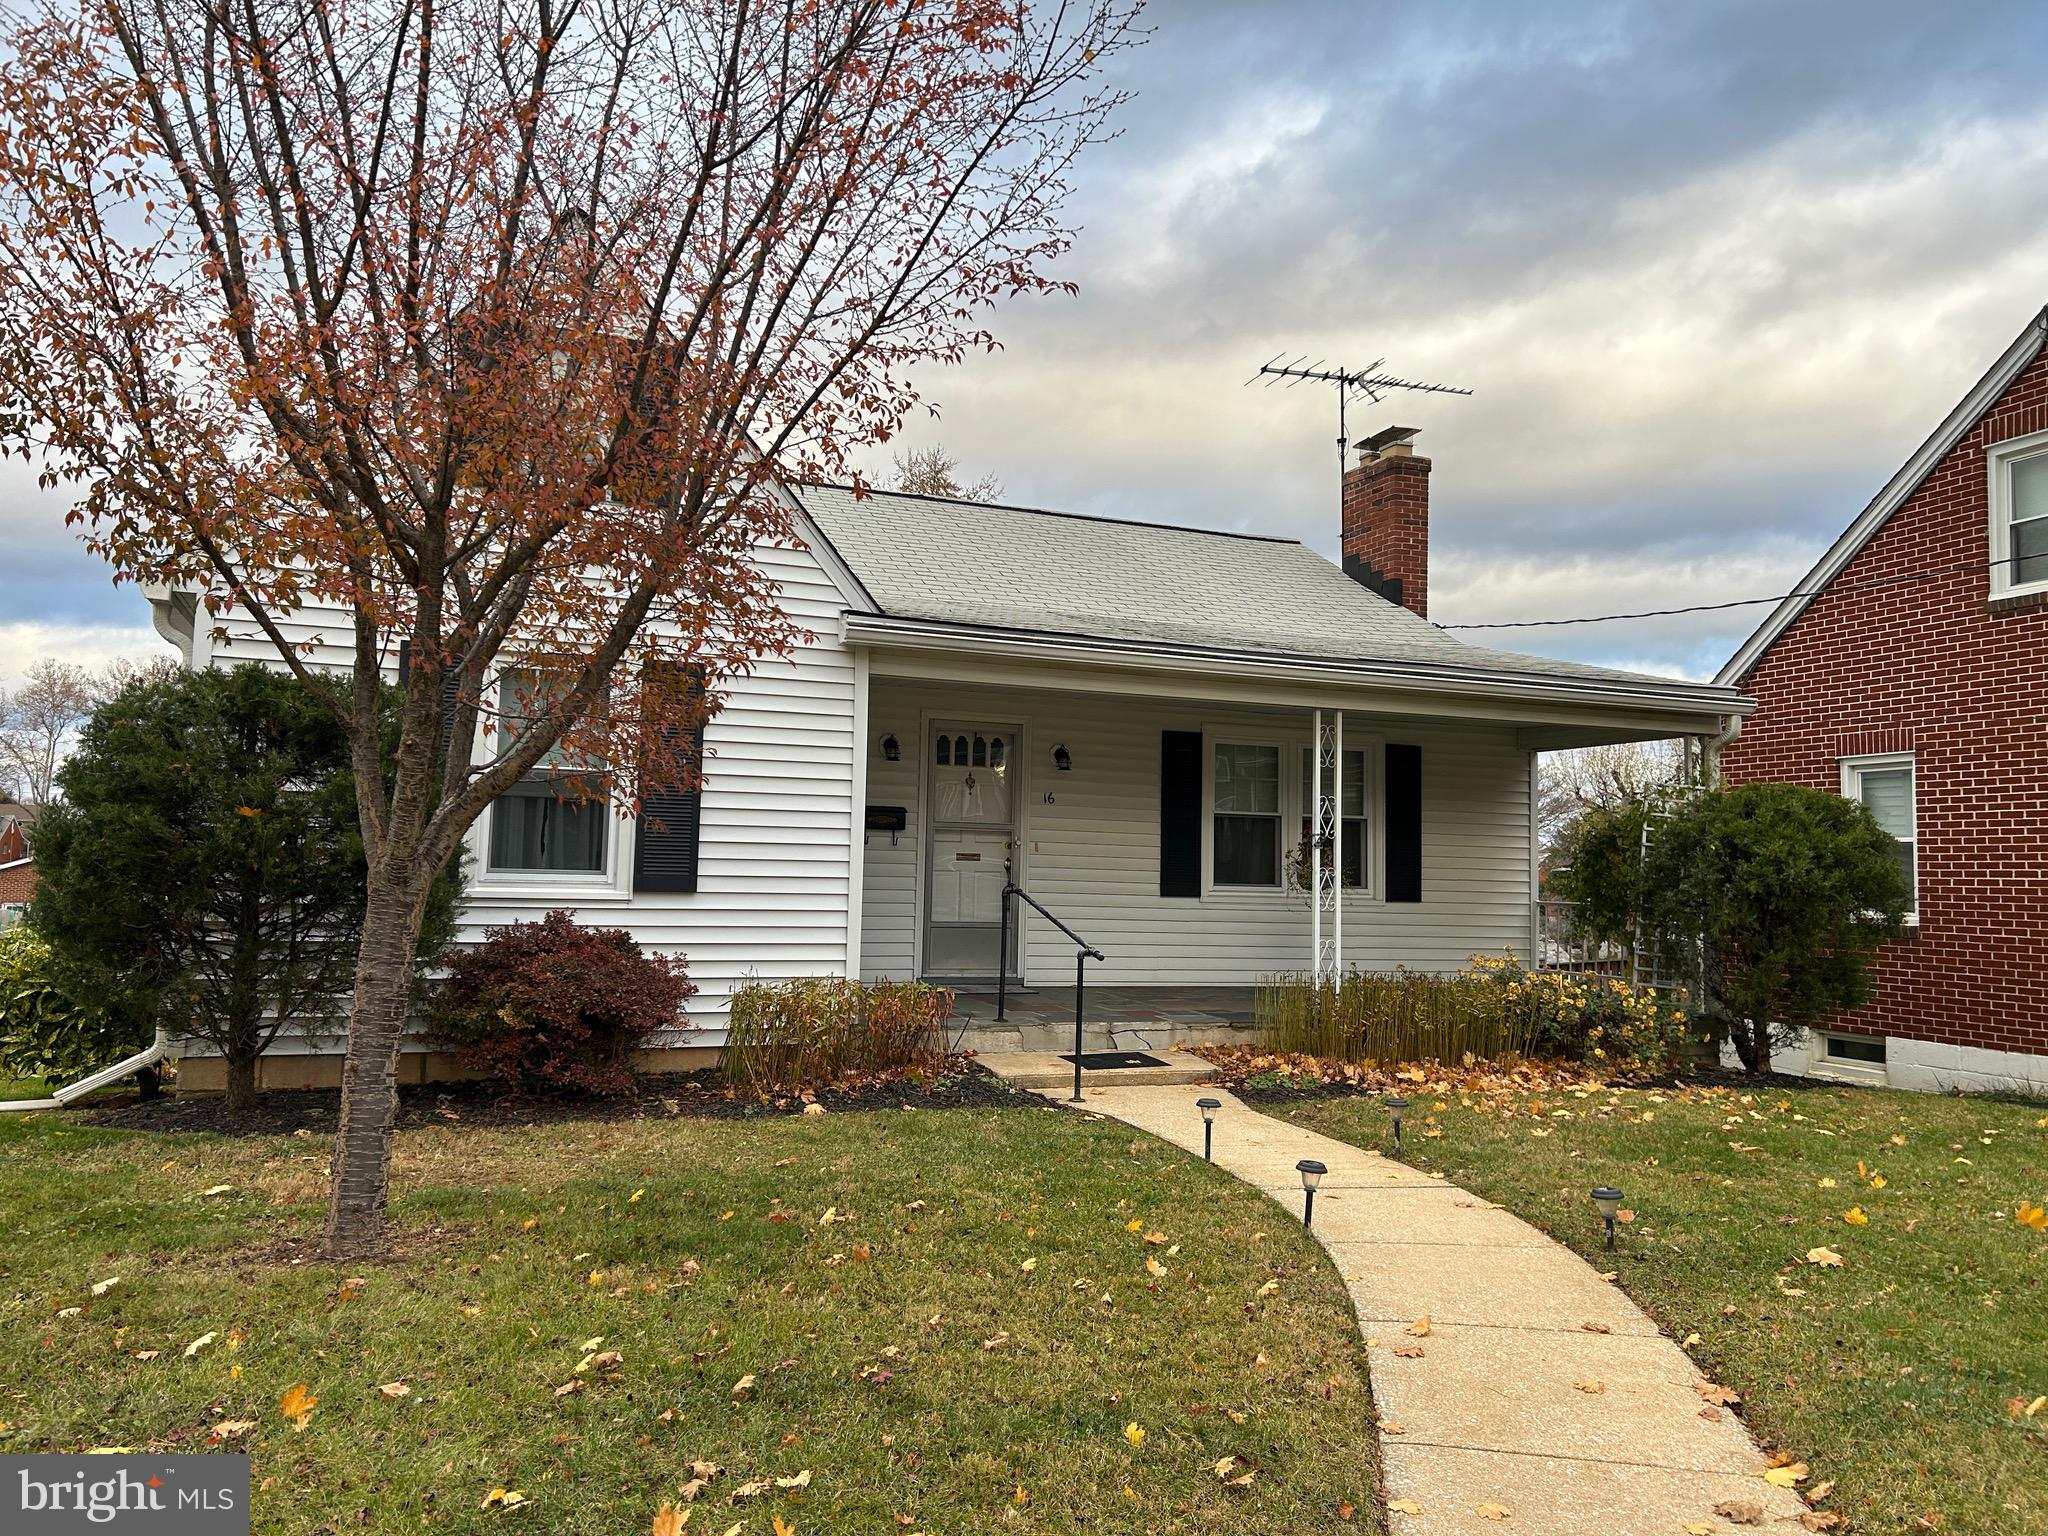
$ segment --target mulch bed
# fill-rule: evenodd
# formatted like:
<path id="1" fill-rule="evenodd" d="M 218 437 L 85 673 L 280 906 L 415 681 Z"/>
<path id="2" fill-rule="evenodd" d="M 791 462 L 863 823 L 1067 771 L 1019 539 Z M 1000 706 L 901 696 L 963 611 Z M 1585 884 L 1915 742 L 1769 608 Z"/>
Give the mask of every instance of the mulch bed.
<path id="1" fill-rule="evenodd" d="M 635 1093 L 619 1097 L 513 1095 L 496 1083 L 472 1082 L 401 1086 L 397 1124 L 400 1129 L 453 1124 L 486 1127 L 521 1127 L 563 1122 L 682 1118 L 742 1118 L 802 1114 L 813 1100 L 830 1112 L 1016 1106 L 1019 1093 L 966 1056 L 949 1057 L 936 1077 L 926 1082 L 899 1077 L 847 1087 L 761 1099 L 731 1094 L 712 1069 L 644 1078 Z M 338 1128 L 340 1097 L 338 1089 L 266 1091 L 252 1110 L 230 1114 L 222 1096 L 168 1096 L 152 1101 L 127 1100 L 79 1112 L 94 1126 L 149 1132 L 199 1132 L 231 1136 L 331 1134 Z"/>

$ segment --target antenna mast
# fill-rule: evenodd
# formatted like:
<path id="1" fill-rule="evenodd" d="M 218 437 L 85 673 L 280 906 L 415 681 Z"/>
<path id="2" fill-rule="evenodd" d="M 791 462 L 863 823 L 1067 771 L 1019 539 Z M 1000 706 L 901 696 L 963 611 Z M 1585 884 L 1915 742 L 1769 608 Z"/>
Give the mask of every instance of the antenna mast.
<path id="1" fill-rule="evenodd" d="M 1341 366 L 1327 367 L 1322 359 L 1310 364 L 1305 355 L 1283 365 L 1284 352 L 1263 365 L 1246 382 L 1246 387 L 1263 377 L 1268 388 L 1283 378 L 1290 389 L 1305 380 L 1336 385 L 1339 426 L 1336 442 L 1341 476 L 1346 469 L 1349 442 L 1346 419 L 1347 398 L 1355 391 L 1376 404 L 1385 393 L 1393 390 L 1469 396 L 1473 391 L 1459 387 L 1413 381 L 1383 372 L 1384 357 L 1361 369 L 1349 369 Z"/>

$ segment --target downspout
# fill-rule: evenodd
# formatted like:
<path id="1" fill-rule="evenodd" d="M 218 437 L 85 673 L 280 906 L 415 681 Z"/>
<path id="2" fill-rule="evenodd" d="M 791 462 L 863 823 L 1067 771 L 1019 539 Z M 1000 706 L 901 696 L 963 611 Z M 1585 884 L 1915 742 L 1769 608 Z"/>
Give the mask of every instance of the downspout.
<path id="1" fill-rule="evenodd" d="M 1720 788 L 1720 760 L 1722 751 L 1739 736 L 1744 718 L 1739 715 L 1723 716 L 1724 726 L 1722 730 L 1710 737 L 1702 737 L 1702 774 L 1704 786 L 1709 789 Z"/>
<path id="2" fill-rule="evenodd" d="M 41 1100 L 0 1101 L 0 1112 L 26 1112 L 62 1108 L 126 1076 L 162 1061 L 168 1053 L 169 1036 L 159 1027 L 150 1046 L 77 1082 L 55 1090 L 52 1097 Z"/>

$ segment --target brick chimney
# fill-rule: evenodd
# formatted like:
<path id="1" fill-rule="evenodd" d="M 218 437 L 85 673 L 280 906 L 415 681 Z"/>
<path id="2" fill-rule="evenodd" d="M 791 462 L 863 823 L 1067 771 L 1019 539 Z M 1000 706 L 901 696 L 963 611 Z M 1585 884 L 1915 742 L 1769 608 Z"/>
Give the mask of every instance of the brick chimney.
<path id="1" fill-rule="evenodd" d="M 1414 428 L 1391 427 L 1375 434 L 1360 445 L 1360 462 L 1345 472 L 1342 485 L 1342 565 L 1345 573 L 1376 593 L 1426 618 L 1428 607 L 1429 497 L 1430 460 L 1413 452 Z"/>

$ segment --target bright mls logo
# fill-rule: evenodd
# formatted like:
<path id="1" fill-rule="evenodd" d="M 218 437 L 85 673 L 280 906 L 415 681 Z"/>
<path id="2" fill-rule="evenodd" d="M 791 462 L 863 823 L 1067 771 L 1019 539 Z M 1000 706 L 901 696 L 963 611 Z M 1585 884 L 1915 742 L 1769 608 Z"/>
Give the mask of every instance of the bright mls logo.
<path id="1" fill-rule="evenodd" d="M 109 1532 L 156 1536 L 249 1536 L 249 1459 L 239 1455 L 119 1455 L 41 1455 L 0 1457 L 0 1530 L 11 1536 L 70 1536 L 74 1533 Z"/>

